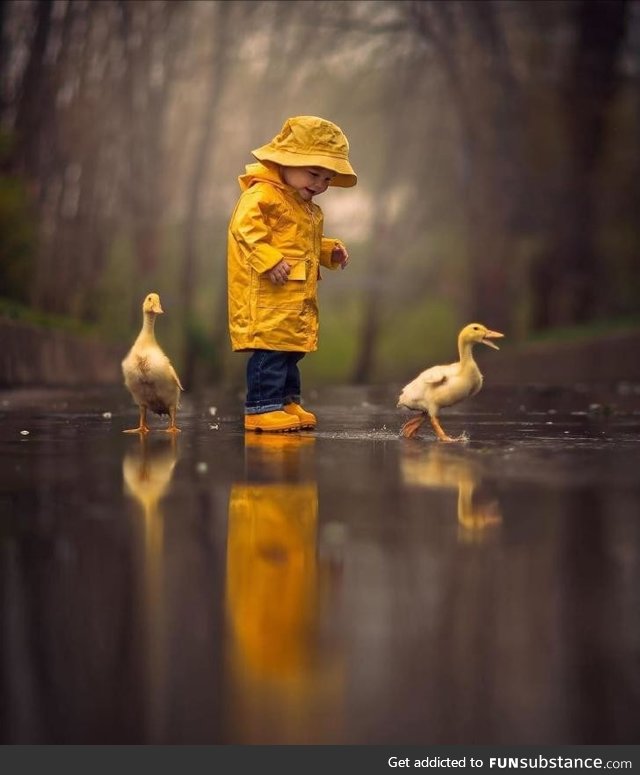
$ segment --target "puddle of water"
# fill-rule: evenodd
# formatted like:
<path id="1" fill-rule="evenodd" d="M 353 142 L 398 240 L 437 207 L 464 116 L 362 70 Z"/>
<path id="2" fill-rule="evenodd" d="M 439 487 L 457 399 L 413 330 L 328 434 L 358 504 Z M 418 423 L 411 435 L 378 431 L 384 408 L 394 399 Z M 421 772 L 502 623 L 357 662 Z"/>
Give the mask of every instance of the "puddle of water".
<path id="1" fill-rule="evenodd" d="M 235 397 L 209 396 L 185 402 L 177 439 L 155 430 L 145 440 L 122 434 L 136 412 L 119 393 L 40 394 L 36 403 L 27 396 L 0 397 L 0 565 L 5 593 L 2 615 L 6 709 L 0 722 L 4 743 L 380 743 L 617 743 L 633 741 L 640 702 L 640 674 L 636 658 L 640 645 L 640 522 L 640 418 L 630 410 L 595 419 L 564 394 L 542 395 L 563 405 L 555 414 L 521 409 L 524 396 L 484 395 L 484 404 L 448 414 L 445 426 L 451 434 L 469 433 L 466 444 L 438 444 L 427 429 L 411 441 L 398 435 L 406 415 L 395 410 L 387 392 L 380 387 L 318 391 L 315 405 L 320 423 L 317 433 L 244 435 Z"/>

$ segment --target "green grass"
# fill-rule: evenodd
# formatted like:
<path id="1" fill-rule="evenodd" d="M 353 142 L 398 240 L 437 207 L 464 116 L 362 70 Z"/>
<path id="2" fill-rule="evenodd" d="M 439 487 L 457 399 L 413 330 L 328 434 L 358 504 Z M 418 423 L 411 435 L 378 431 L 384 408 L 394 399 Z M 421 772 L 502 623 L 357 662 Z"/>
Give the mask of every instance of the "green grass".
<path id="1" fill-rule="evenodd" d="M 530 342 L 577 342 L 597 338 L 629 329 L 640 329 L 640 315 L 632 315 L 619 318 L 593 321 L 587 324 L 552 328 L 533 335 L 526 341 Z"/>
<path id="2" fill-rule="evenodd" d="M 53 330 L 59 330 L 85 336 L 94 336 L 99 333 L 97 328 L 74 318 L 44 313 L 10 299 L 0 298 L 0 317 L 12 320 L 21 323 Z"/>
<path id="3" fill-rule="evenodd" d="M 375 377 L 384 381 L 393 380 L 403 380 L 422 370 L 432 363 L 454 361 L 457 356 L 457 336 L 460 325 L 453 307 L 449 302 L 432 299 L 419 306 L 394 312 L 382 327 L 378 349 Z"/>
<path id="4" fill-rule="evenodd" d="M 356 352 L 357 341 L 354 332 L 359 331 L 358 304 L 352 301 L 338 307 L 331 309 L 329 304 L 321 310 L 318 350 L 308 354 L 300 366 L 303 378 L 309 384 L 346 383 L 350 378 Z"/>
<path id="5" fill-rule="evenodd" d="M 437 300 L 431 300 L 420 307 L 385 315 L 380 322 L 380 331 L 377 351 L 374 356 L 374 372 L 371 376 L 371 382 L 399 381 L 409 377 L 439 359 L 443 361 L 455 360 L 457 352 L 456 340 L 458 325 L 453 308 L 448 303 Z M 328 305 L 322 308 L 318 351 L 309 354 L 301 364 L 303 378 L 307 384 L 334 384 L 350 382 L 359 345 L 358 339 L 361 328 L 361 309 L 358 301 L 341 299 L 341 303 Z"/>

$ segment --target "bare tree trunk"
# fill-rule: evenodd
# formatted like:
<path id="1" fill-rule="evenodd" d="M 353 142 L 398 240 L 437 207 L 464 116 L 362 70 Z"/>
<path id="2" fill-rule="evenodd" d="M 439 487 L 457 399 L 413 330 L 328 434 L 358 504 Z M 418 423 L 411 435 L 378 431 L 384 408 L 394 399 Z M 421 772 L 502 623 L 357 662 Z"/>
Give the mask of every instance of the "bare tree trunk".
<path id="1" fill-rule="evenodd" d="M 7 70 L 10 54 L 10 48 L 9 41 L 5 39 L 5 32 L 6 20 L 8 15 L 7 10 L 9 6 L 8 1 L 0 2 L 0 130 L 5 117 L 7 104 L 6 91 Z"/>
<path id="2" fill-rule="evenodd" d="M 93 322 L 98 318 L 97 291 L 103 277 L 111 233 L 111 220 L 105 214 L 105 192 L 113 184 L 102 158 L 107 153 L 116 158 L 112 145 L 107 152 L 109 124 L 106 118 L 114 112 L 113 86 L 108 77 L 108 67 L 103 71 L 100 84 L 96 82 L 95 63 L 109 60 L 110 42 L 98 34 L 111 23 L 112 3 L 69 3 L 64 8 L 65 17 L 59 21 L 58 55 L 52 65 L 52 76 L 59 92 L 69 88 L 72 96 L 60 103 L 50 121 L 52 163 L 48 176 L 42 175 L 44 205 L 42 213 L 46 236 L 42 245 L 43 260 L 46 267 L 46 282 L 42 292 L 43 303 L 48 310 L 72 316 L 87 322 Z"/>
<path id="3" fill-rule="evenodd" d="M 489 326 L 505 331 L 511 330 L 511 315 L 513 304 L 510 276 L 514 244 L 529 220 L 525 203 L 528 193 L 528 178 L 523 160 L 524 114 L 521 91 L 513 72 L 501 23 L 494 3 L 479 0 L 466 6 L 471 28 L 487 62 L 487 93 L 496 88 L 498 96 L 497 101 L 488 108 L 491 133 L 488 165 L 484 174 L 472 181 L 469 211 L 470 223 L 470 273 L 471 279 L 469 313 L 469 319 L 484 319 Z M 495 203 L 494 207 L 487 207 L 487 200 Z"/>
<path id="4" fill-rule="evenodd" d="M 183 13 L 188 4 L 168 2 L 154 3 L 135 3 L 119 0 L 120 30 L 127 67 L 127 73 L 124 82 L 124 111 L 130 174 L 127 183 L 127 195 L 134 250 L 134 262 L 132 274 L 132 287 L 137 291 L 132 295 L 130 315 L 133 325 L 138 323 L 140 301 L 159 266 L 159 234 L 165 197 L 161 183 L 164 164 L 162 149 L 165 127 L 166 112 L 175 79 L 175 63 L 180 47 L 186 45 L 179 36 L 172 36 L 172 25 L 177 15 Z"/>
<path id="5" fill-rule="evenodd" d="M 383 310 L 382 304 L 383 296 L 383 288 L 384 266 L 390 249 L 389 228 L 385 215 L 388 210 L 387 202 L 383 199 L 380 203 L 371 239 L 372 250 L 367 259 L 369 263 L 369 275 L 370 279 L 364 290 L 363 297 L 362 321 L 358 341 L 358 348 L 354 364 L 351 380 L 352 384 L 365 384 L 370 381 L 375 370 L 375 359 Z"/>
<path id="6" fill-rule="evenodd" d="M 45 204 L 46 186 L 45 180 L 49 179 L 49 163 L 44 127 L 53 120 L 53 101 L 48 70 L 45 60 L 45 55 L 51 31 L 53 0 L 44 0 L 35 6 L 35 30 L 31 43 L 27 62 L 18 91 L 15 122 L 14 126 L 16 141 L 10 164 L 11 171 L 25 179 L 34 202 L 42 210 Z M 42 244 L 38 249 L 30 301 L 37 306 L 46 307 L 46 288 L 51 279 L 47 264 L 46 247 L 41 237 Z"/>
<path id="7" fill-rule="evenodd" d="M 229 22 L 232 4 L 224 2 L 214 3 L 212 46 L 213 53 L 207 97 L 202 120 L 202 130 L 194 158 L 194 167 L 190 180 L 183 243 L 184 261 L 181 290 L 181 303 L 185 332 L 182 373 L 186 385 L 191 385 L 194 379 L 196 366 L 196 353 L 193 333 L 194 325 L 194 292 L 197 280 L 197 255 L 199 212 L 199 206 L 206 176 L 210 171 L 210 157 L 216 130 L 215 120 L 220 104 L 227 71 L 230 44 L 229 37 Z"/>
<path id="8" fill-rule="evenodd" d="M 398 148 L 395 154 L 386 154 L 380 173 L 379 189 L 383 192 L 379 198 L 370 240 L 371 250 L 367 258 L 369 280 L 363 290 L 362 322 L 358 340 L 358 347 L 351 378 L 354 384 L 365 384 L 371 380 L 375 372 L 375 358 L 384 311 L 383 297 L 389 261 L 393 261 L 396 231 L 398 220 L 393 211 L 392 201 L 395 193 L 393 182 L 400 178 L 407 162 L 402 148 Z M 411 61 L 403 63 L 403 68 L 390 76 L 383 102 L 387 107 L 390 118 L 387 129 L 392 138 L 403 137 L 409 93 L 416 74 Z"/>
<path id="9" fill-rule="evenodd" d="M 458 182 L 464 206 L 468 240 L 468 262 L 472 269 L 472 282 L 465 290 L 464 317 L 478 316 L 492 319 L 502 317 L 499 306 L 502 302 L 492 293 L 483 293 L 481 311 L 478 303 L 477 290 L 474 286 L 479 280 L 486 255 L 485 249 L 480 247 L 485 239 L 479 239 L 483 218 L 483 204 L 487 198 L 486 183 L 483 191 L 479 181 L 480 145 L 475 128 L 477 120 L 465 82 L 456 45 L 458 34 L 459 17 L 456 3 L 423 2 L 415 0 L 409 4 L 410 16 L 420 37 L 432 49 L 446 79 L 453 106 L 458 119 L 459 135 L 459 149 Z"/>
<path id="10" fill-rule="evenodd" d="M 469 319 L 479 319 L 496 328 L 510 329 L 510 253 L 513 243 L 510 237 L 524 222 L 523 192 L 527 182 L 522 180 L 520 92 L 509 61 L 507 48 L 494 3 L 480 0 L 471 4 L 427 2 L 411 2 L 410 10 L 420 36 L 431 46 L 447 79 L 460 130 L 460 188 L 464 203 L 467 228 L 469 279 L 464 316 Z M 465 74 L 459 54 L 462 21 L 467 22 L 478 45 L 477 59 L 487 71 L 484 81 L 475 70 Z M 486 115 L 478 115 L 478 95 L 480 88 L 485 96 L 481 106 Z M 494 107 L 490 98 L 496 88 L 499 94 Z"/>
<path id="11" fill-rule="evenodd" d="M 50 35 L 53 4 L 53 0 L 42 0 L 36 4 L 36 28 L 21 86 L 15 125 L 17 140 L 15 155 L 16 168 L 18 172 L 24 174 L 36 182 L 45 165 L 44 131 L 52 102 L 45 55 Z"/>

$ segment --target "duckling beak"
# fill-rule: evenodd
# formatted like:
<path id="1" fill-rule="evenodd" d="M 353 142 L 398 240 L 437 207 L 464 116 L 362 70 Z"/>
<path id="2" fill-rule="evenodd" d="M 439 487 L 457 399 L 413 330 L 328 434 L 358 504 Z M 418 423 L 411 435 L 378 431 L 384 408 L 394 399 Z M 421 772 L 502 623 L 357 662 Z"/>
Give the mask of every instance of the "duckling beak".
<path id="1" fill-rule="evenodd" d="M 159 302 L 156 306 L 155 304 L 152 310 L 155 314 L 162 314 L 165 312 L 164 311 L 161 306 Z"/>
<path id="2" fill-rule="evenodd" d="M 500 349 L 497 345 L 492 342 L 487 340 L 494 338 L 500 338 L 504 337 L 504 334 L 495 331 L 487 330 L 485 333 L 484 337 L 481 341 L 481 343 L 486 345 L 494 349 L 498 350 Z"/>

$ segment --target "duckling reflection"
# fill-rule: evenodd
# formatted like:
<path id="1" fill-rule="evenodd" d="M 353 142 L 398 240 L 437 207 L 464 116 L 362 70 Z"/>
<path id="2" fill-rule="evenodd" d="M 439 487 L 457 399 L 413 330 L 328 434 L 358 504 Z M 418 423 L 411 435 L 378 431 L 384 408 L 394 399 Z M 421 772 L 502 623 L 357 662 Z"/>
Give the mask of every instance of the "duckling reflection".
<path id="1" fill-rule="evenodd" d="M 165 439 L 151 439 L 145 434 L 140 434 L 138 443 L 123 458 L 123 475 L 126 493 L 136 501 L 143 519 L 142 528 L 142 569 L 139 600 L 144 632 L 144 654 L 146 689 L 149 704 L 147 720 L 149 742 L 163 740 L 163 715 L 166 704 L 167 654 L 167 636 L 166 603 L 164 585 L 164 518 L 160 505 L 161 500 L 168 494 L 178 458 L 178 448 L 175 436 Z"/>
<path id="2" fill-rule="evenodd" d="M 318 563 L 316 545 L 318 525 L 318 490 L 313 469 L 315 438 L 298 434 L 294 436 L 247 434 L 245 438 L 245 481 L 234 483 L 230 494 L 227 544 L 226 607 L 230 626 L 229 663 L 237 718 L 233 725 L 244 742 L 309 742 L 316 734 L 328 734 L 327 724 L 338 729 L 342 719 L 334 706 L 328 711 L 326 703 L 333 703 L 341 688 L 341 673 L 337 649 L 319 650 L 321 638 L 320 587 L 331 571 Z"/>
<path id="3" fill-rule="evenodd" d="M 123 474 L 126 492 L 138 501 L 145 518 L 145 526 L 147 530 L 153 531 L 159 521 L 159 502 L 166 495 L 172 479 L 175 466 L 178 459 L 176 438 L 159 441 L 152 441 L 143 436 L 136 449 L 128 452 L 125 456 L 123 462 Z"/>
<path id="4" fill-rule="evenodd" d="M 462 542 L 481 542 L 502 523 L 502 517 L 497 500 L 489 496 L 486 488 L 481 487 L 483 477 L 483 473 L 480 463 L 469 456 L 468 451 L 454 448 L 431 445 L 427 448 L 415 446 L 411 443 L 403 447 L 401 457 L 401 471 L 404 482 L 410 486 L 438 489 L 457 489 L 457 508 L 458 540 Z"/>

